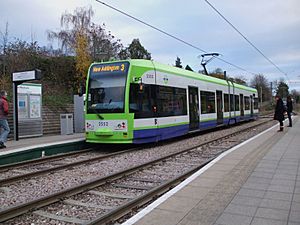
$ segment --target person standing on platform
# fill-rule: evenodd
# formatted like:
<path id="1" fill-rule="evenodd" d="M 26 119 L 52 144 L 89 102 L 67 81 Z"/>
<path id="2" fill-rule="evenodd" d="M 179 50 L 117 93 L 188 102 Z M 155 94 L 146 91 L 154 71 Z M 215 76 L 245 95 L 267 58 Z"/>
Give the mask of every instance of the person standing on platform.
<path id="1" fill-rule="evenodd" d="M 7 141 L 7 137 L 10 131 L 10 130 L 7 119 L 8 113 L 8 109 L 7 92 L 3 90 L 1 91 L 0 92 L 0 130 L 0 148 L 4 148 L 6 147 L 4 143 Z"/>
<path id="2" fill-rule="evenodd" d="M 284 116 L 285 108 L 284 110 L 284 105 L 283 101 L 279 95 L 277 95 L 275 96 L 276 104 L 275 109 L 274 120 L 278 120 L 280 125 L 280 129 L 277 131 L 283 131 L 284 125 L 283 127 Z"/>
<path id="3" fill-rule="evenodd" d="M 293 110 L 293 105 L 291 96 L 289 95 L 287 98 L 287 116 L 288 114 L 289 123 L 288 127 L 292 127 L 292 123 L 291 114 Z"/>

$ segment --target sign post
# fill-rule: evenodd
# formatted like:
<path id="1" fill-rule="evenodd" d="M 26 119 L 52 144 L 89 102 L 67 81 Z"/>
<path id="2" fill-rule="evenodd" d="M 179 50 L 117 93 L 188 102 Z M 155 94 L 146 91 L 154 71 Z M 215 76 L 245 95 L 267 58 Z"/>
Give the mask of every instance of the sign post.
<path id="1" fill-rule="evenodd" d="M 19 85 L 26 81 L 36 80 L 40 80 L 41 78 L 41 70 L 36 69 L 31 71 L 16 72 L 12 74 L 13 88 L 13 99 L 14 117 L 13 115 L 14 123 L 14 140 L 17 141 L 19 140 L 18 123 L 18 96 L 17 92 L 18 86 Z"/>

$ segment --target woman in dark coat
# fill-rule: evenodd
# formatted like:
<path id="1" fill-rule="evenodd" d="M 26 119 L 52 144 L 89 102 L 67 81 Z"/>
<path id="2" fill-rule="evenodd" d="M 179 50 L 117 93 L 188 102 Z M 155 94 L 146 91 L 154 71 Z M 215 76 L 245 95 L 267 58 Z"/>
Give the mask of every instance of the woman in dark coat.
<path id="1" fill-rule="evenodd" d="M 284 115 L 285 110 L 284 108 L 284 104 L 280 96 L 276 95 L 278 96 L 275 96 L 276 104 L 274 118 L 274 120 L 278 120 L 280 125 L 280 129 L 277 131 L 283 131 L 284 125 L 283 127 Z"/>

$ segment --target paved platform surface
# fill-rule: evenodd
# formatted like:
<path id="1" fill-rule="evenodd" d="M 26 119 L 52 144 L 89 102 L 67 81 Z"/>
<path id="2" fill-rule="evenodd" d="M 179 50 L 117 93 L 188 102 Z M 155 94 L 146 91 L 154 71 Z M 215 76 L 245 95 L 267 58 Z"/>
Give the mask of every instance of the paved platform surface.
<path id="1" fill-rule="evenodd" d="M 206 167 L 199 171 L 179 186 L 169 192 L 143 210 L 131 219 L 124 223 L 124 225 L 134 224 L 139 225 L 293 225 L 300 224 L 300 121 L 295 117 L 293 128 L 285 127 L 284 132 L 277 132 L 278 125 L 260 135 L 255 138 L 248 140 L 246 144 L 235 147 L 229 152 L 225 153 Z"/>
<path id="2" fill-rule="evenodd" d="M 38 137 L 26 138 L 19 139 L 18 141 L 10 140 L 4 144 L 8 147 L 1 149 L 0 150 L 0 155 L 8 154 L 12 152 L 24 150 L 42 146 L 47 146 L 55 144 L 65 143 L 69 142 L 76 141 L 84 140 L 85 134 L 83 133 L 73 133 L 75 134 L 65 135 L 50 135 Z"/>

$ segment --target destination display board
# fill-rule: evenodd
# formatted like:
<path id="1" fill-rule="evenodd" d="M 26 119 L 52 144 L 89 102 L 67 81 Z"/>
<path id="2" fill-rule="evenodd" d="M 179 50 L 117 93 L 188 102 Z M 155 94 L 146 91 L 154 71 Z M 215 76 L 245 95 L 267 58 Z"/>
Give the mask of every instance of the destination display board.
<path id="1" fill-rule="evenodd" d="M 128 71 L 129 66 L 129 62 L 115 62 L 117 63 L 113 63 L 97 64 L 93 65 L 90 71 L 91 76 L 104 74 L 112 74 L 116 75 L 118 74 L 122 75 L 127 73 Z"/>

